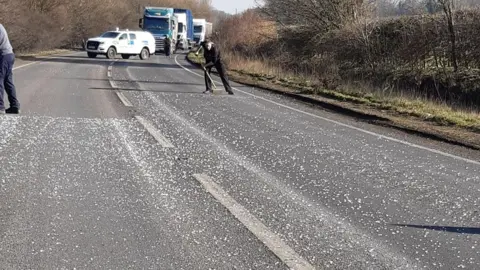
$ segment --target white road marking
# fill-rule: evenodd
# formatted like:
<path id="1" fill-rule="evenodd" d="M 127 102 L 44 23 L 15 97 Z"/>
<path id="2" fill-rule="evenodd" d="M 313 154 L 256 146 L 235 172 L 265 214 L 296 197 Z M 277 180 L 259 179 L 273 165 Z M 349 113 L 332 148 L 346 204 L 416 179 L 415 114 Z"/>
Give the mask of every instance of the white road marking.
<path id="1" fill-rule="evenodd" d="M 279 237 L 246 209 L 237 202 L 208 176 L 203 174 L 193 174 L 194 178 L 201 183 L 206 190 L 225 207 L 245 226 L 277 256 L 281 260 L 292 269 L 315 269 L 313 266 L 298 254 Z"/>
<path id="2" fill-rule="evenodd" d="M 172 148 L 174 147 L 172 143 L 160 133 L 158 129 L 153 126 L 154 125 L 142 117 L 140 116 L 135 116 L 139 123 L 143 125 L 144 127 L 163 147 L 168 148 Z"/>
<path id="3" fill-rule="evenodd" d="M 41 62 L 42 61 L 37 61 L 33 62 L 26 64 L 16 67 L 15 67 L 11 70 L 15 70 L 25 67 Z"/>
<path id="4" fill-rule="evenodd" d="M 43 59 L 26 64 L 15 67 L 11 70 L 15 70 L 23 68 L 31 65 L 40 63 L 50 59 L 62 58 L 61 57 L 62 54 L 58 54 L 57 56 L 47 57 L 49 58 L 43 58 Z M 75 55 L 73 54 L 78 54 L 78 52 L 76 52 L 72 53 L 64 54 L 64 56 Z"/>
<path id="5" fill-rule="evenodd" d="M 113 89 L 117 89 L 118 87 L 114 81 L 113 80 L 109 80 L 109 82 L 111 86 Z"/>
<path id="6" fill-rule="evenodd" d="M 234 87 L 231 87 L 237 91 L 268 102 L 290 110 L 310 116 L 319 119 L 345 127 L 367 134 L 374 136 L 380 139 L 384 139 L 388 140 L 427 151 L 469 163 L 477 165 L 480 165 L 480 161 L 478 161 L 466 158 L 451 154 L 438 150 L 419 145 L 402 140 L 394 138 L 389 136 L 383 135 L 370 131 L 350 125 L 343 123 L 317 115 L 300 110 L 268 99 L 248 92 L 246 92 Z M 203 76 L 185 67 L 179 63 L 177 59 L 178 55 L 174 57 L 176 64 L 188 72 L 200 77 L 204 77 Z M 219 84 L 221 82 L 215 81 Z"/>
<path id="7" fill-rule="evenodd" d="M 117 96 L 126 107 L 133 107 L 132 103 L 125 97 L 123 93 L 119 91 L 115 91 Z"/>
<path id="8" fill-rule="evenodd" d="M 110 84 L 113 89 L 117 89 L 115 92 L 117 96 L 124 105 L 124 106 L 129 107 L 133 107 L 132 103 L 128 100 L 122 92 L 118 90 L 118 87 L 112 77 L 113 67 L 113 66 L 115 62 L 116 61 L 111 62 L 107 69 L 107 76 Z"/>

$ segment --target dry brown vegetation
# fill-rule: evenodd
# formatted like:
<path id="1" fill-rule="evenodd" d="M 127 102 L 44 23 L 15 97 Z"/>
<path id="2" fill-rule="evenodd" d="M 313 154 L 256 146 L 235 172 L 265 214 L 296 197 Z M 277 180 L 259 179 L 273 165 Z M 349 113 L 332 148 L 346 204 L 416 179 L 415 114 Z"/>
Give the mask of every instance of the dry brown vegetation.
<path id="1" fill-rule="evenodd" d="M 432 118 L 432 114 L 443 114 L 440 120 L 447 124 L 480 128 L 479 114 L 480 102 L 480 11 L 474 8 L 479 0 L 402 0 L 398 1 L 384 0 L 363 1 L 359 0 L 329 0 L 321 1 L 299 0 L 264 0 L 265 6 L 225 19 L 218 29 L 216 40 L 224 48 L 230 69 L 269 81 L 285 85 L 287 81 L 292 85 L 313 93 L 329 93 L 345 99 L 345 95 L 352 99 L 389 105 L 380 108 L 393 107 Z"/>
<path id="2" fill-rule="evenodd" d="M 73 46 L 81 46 L 83 40 L 116 27 L 138 29 L 138 20 L 141 16 L 141 7 L 145 5 L 160 6 L 172 6 L 191 9 L 195 16 L 211 19 L 212 13 L 211 5 L 209 0 L 152 0 L 148 1 L 140 0 L 0 0 L 0 21 L 6 27 L 16 51 L 23 51 L 42 50 L 54 48 L 69 48 Z"/>

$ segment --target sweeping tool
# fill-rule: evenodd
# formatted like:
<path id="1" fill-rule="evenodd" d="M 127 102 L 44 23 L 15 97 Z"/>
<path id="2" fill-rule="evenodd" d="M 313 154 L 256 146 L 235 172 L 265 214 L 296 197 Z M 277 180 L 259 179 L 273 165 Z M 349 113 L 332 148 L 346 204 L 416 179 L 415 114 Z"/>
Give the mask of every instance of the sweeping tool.
<path id="1" fill-rule="evenodd" d="M 207 75 L 213 86 L 213 90 L 217 90 L 217 88 L 213 80 L 208 72 L 205 68 L 205 67 L 202 66 L 203 69 Z"/>

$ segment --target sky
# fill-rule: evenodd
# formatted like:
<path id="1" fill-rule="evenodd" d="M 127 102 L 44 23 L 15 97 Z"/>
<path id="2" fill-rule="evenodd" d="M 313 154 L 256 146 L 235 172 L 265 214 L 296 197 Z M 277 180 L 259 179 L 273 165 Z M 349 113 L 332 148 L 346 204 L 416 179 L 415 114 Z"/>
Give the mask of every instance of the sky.
<path id="1" fill-rule="evenodd" d="M 236 11 L 236 8 L 239 13 L 244 10 L 253 7 L 255 7 L 255 0 L 212 0 L 212 4 L 214 8 L 224 11 L 228 13 L 235 14 L 235 9 Z"/>

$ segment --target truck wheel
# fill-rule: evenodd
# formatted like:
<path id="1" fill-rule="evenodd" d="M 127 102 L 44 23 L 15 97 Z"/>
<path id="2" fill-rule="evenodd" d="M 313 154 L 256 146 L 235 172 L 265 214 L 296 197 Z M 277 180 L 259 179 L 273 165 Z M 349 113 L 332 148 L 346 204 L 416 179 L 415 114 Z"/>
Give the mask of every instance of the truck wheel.
<path id="1" fill-rule="evenodd" d="M 129 59 L 131 55 L 125 54 L 123 54 L 121 55 L 123 59 Z"/>
<path id="2" fill-rule="evenodd" d="M 114 59 L 116 56 L 116 49 L 114 47 L 110 47 L 107 52 L 106 57 L 109 59 Z"/>
<path id="3" fill-rule="evenodd" d="M 94 58 L 98 55 L 95 53 L 87 52 L 88 57 L 90 58 Z"/>
<path id="4" fill-rule="evenodd" d="M 149 58 L 150 54 L 148 49 L 147 48 L 143 48 L 140 53 L 140 58 L 141 60 L 145 60 Z"/>

